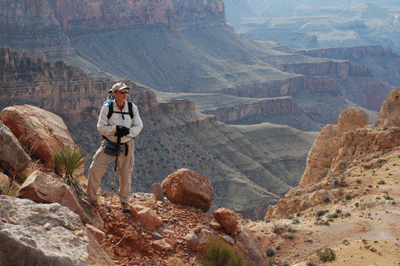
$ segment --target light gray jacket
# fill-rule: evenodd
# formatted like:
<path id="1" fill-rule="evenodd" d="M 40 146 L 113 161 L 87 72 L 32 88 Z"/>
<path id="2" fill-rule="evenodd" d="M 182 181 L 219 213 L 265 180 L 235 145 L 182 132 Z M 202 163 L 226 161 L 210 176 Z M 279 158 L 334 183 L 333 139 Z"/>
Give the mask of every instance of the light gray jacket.
<path id="1" fill-rule="evenodd" d="M 126 127 L 130 129 L 130 133 L 128 135 L 121 138 L 121 143 L 125 143 L 129 141 L 140 133 L 143 127 L 143 124 L 139 114 L 137 106 L 133 103 L 133 119 L 130 118 L 129 111 L 128 103 L 126 100 L 123 111 L 127 114 L 115 113 L 120 111 L 114 99 L 113 101 L 113 107 L 114 111 L 110 119 L 106 118 L 109 112 L 109 106 L 103 106 L 100 112 L 99 119 L 98 118 L 97 128 L 101 135 L 105 136 L 108 139 L 113 142 L 117 142 L 117 136 L 115 136 L 116 130 L 117 125 Z"/>

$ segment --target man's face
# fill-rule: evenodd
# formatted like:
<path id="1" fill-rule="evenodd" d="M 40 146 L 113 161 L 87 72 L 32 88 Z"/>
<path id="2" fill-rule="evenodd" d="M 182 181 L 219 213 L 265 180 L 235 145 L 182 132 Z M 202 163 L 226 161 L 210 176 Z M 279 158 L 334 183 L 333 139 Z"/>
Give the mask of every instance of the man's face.
<path id="1" fill-rule="evenodd" d="M 117 101 L 125 101 L 127 99 L 128 95 L 128 89 L 121 89 L 123 90 L 119 90 L 113 93 L 114 96 Z"/>

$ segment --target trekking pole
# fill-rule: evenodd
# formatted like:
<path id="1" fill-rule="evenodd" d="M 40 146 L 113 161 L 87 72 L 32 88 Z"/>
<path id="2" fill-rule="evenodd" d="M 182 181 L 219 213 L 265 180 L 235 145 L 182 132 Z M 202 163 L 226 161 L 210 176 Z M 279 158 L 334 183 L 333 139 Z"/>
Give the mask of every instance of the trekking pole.
<path id="1" fill-rule="evenodd" d="M 117 170 L 117 166 L 119 154 L 120 143 L 121 141 L 121 137 L 118 137 L 117 142 L 117 152 L 115 164 L 114 173 L 112 188 L 111 198 L 111 202 L 114 194 L 115 183 Z"/>

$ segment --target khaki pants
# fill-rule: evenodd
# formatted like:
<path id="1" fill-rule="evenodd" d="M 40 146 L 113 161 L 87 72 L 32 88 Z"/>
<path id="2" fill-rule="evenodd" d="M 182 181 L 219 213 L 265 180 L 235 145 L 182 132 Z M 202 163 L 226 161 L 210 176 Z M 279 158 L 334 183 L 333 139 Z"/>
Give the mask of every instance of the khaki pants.
<path id="1" fill-rule="evenodd" d="M 104 153 L 104 149 L 107 142 L 107 140 L 103 140 L 101 147 L 97 151 L 93 158 L 93 161 L 89 169 L 88 179 L 87 196 L 88 200 L 93 201 L 97 200 L 99 187 L 100 187 L 102 177 L 107 169 L 109 163 L 114 162 L 115 164 L 116 157 L 108 154 Z M 131 180 L 134 164 L 134 141 L 132 140 L 127 143 L 128 147 L 128 153 L 125 157 L 125 150 L 126 146 L 121 143 L 122 151 L 118 157 L 118 161 L 117 166 L 120 178 L 120 187 L 118 193 L 121 202 L 129 203 L 129 197 L 131 193 Z"/>

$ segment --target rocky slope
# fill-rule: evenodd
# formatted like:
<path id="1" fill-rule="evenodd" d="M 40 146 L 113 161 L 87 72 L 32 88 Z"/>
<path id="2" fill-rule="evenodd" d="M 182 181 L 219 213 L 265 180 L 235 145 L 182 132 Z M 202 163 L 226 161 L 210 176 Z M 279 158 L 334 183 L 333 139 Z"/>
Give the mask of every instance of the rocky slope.
<path id="1" fill-rule="evenodd" d="M 277 205 L 271 206 L 265 218 L 269 223 L 272 219 L 272 226 L 260 223 L 252 224 L 256 228 L 252 231 L 257 233 L 257 228 L 269 229 L 276 233 L 279 228 L 281 236 L 277 236 L 269 232 L 259 233 L 259 237 L 264 239 L 264 245 L 274 246 L 279 258 L 299 265 L 305 265 L 310 262 L 319 263 L 317 252 L 328 247 L 332 248 L 336 254 L 336 259 L 328 265 L 355 265 L 368 261 L 368 265 L 377 264 L 396 265 L 400 262 L 398 258 L 400 232 L 396 222 L 400 215 L 398 208 L 400 191 L 399 182 L 398 157 L 399 145 L 398 137 L 400 124 L 396 115 L 400 107 L 398 101 L 400 89 L 396 89 L 389 94 L 374 125 L 366 125 L 368 119 L 365 114 L 359 110 L 348 109 L 341 114 L 338 125 L 334 126 L 330 125 L 326 126 L 315 142 L 307 160 L 307 167 L 298 186 L 291 190 L 279 200 Z M 289 240 L 285 240 L 285 233 L 292 234 Z M 284 248 L 278 250 L 277 245 Z"/>

